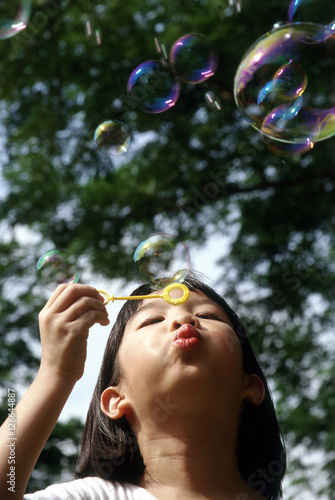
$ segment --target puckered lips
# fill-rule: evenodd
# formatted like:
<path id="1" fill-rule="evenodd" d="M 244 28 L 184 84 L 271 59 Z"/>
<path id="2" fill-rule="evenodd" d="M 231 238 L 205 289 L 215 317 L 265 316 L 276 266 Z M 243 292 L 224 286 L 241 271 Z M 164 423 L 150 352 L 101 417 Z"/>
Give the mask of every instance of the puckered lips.
<path id="1" fill-rule="evenodd" d="M 197 329 L 192 325 L 187 323 L 184 324 L 177 330 L 173 344 L 177 347 L 182 349 L 195 347 L 201 343 L 202 339 L 201 335 Z"/>

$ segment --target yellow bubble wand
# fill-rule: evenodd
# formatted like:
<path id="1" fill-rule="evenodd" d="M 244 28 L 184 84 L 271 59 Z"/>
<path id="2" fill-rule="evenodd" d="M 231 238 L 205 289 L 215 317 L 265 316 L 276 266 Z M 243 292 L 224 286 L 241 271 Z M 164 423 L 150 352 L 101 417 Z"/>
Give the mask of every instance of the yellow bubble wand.
<path id="1" fill-rule="evenodd" d="M 105 305 L 116 300 L 137 300 L 150 299 L 163 298 L 168 304 L 175 305 L 180 305 L 184 303 L 188 300 L 189 296 L 189 290 L 187 286 L 181 283 L 174 282 L 170 284 L 164 289 L 162 294 L 139 295 L 139 296 L 134 295 L 132 296 L 123 296 L 115 297 L 112 293 L 111 297 L 107 292 L 100 290 L 97 291 L 106 297 L 104 304 Z M 169 295 L 174 290 L 178 290 L 179 288 L 183 293 L 182 297 L 174 298 Z"/>

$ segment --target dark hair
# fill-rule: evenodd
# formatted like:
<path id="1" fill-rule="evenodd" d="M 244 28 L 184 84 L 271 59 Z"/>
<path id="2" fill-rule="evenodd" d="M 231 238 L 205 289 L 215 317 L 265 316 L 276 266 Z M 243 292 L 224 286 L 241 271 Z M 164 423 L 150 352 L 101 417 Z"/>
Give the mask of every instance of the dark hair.
<path id="1" fill-rule="evenodd" d="M 76 478 L 94 475 L 117 481 L 125 481 L 136 484 L 143 473 L 144 466 L 135 435 L 124 416 L 117 420 L 112 420 L 102 412 L 100 404 L 101 395 L 106 388 L 119 382 L 118 352 L 127 323 L 139 306 L 140 300 L 130 300 L 125 303 L 119 313 L 108 340 L 99 376 L 89 408 L 81 443 L 81 448 L 75 472 Z M 286 470 L 286 454 L 271 395 L 266 379 L 239 318 L 223 298 L 210 287 L 191 275 L 184 282 L 192 292 L 202 292 L 221 307 L 226 312 L 232 323 L 242 349 L 244 369 L 246 373 L 255 373 L 262 379 L 266 392 L 263 402 L 258 406 L 246 402 L 242 413 L 237 446 L 238 465 L 241 475 L 253 488 L 270 500 L 282 499 L 281 483 Z M 149 284 L 138 287 L 131 295 L 143 295 L 152 293 L 154 289 Z"/>

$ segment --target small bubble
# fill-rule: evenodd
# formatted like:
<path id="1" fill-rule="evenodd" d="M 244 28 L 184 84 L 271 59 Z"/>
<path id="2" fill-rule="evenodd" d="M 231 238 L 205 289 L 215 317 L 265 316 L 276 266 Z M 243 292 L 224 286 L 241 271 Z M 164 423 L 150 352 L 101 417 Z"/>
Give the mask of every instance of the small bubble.
<path id="1" fill-rule="evenodd" d="M 31 0 L 2 0 L 0 3 L 0 40 L 8 39 L 16 35 L 26 28 L 30 16 L 31 10 Z"/>
<path id="2" fill-rule="evenodd" d="M 133 102 L 133 105 L 146 112 L 154 114 L 166 111 L 175 105 L 180 95 L 180 84 L 167 68 L 159 61 L 154 60 L 150 60 L 141 64 L 133 70 L 128 80 L 127 89 L 130 96 Z"/>
<path id="3" fill-rule="evenodd" d="M 85 19 L 84 21 L 85 25 L 85 29 L 87 41 L 94 45 L 101 45 L 102 42 L 100 29 L 94 25 L 93 21 L 89 19 Z"/>
<path id="4" fill-rule="evenodd" d="M 139 244 L 134 253 L 133 259 L 140 279 L 144 282 L 154 282 L 154 288 L 158 289 L 166 286 L 174 282 L 183 282 L 189 273 L 191 265 L 189 252 L 185 244 L 177 240 L 175 236 L 163 233 L 153 235 Z"/>
<path id="5" fill-rule="evenodd" d="M 205 100 L 208 107 L 210 109 L 214 111 L 220 111 L 222 108 L 221 103 L 219 99 L 215 93 L 211 91 L 207 91 L 205 94 Z"/>
<path id="6" fill-rule="evenodd" d="M 128 127 L 122 122 L 118 120 L 108 120 L 101 123 L 97 128 L 94 135 L 94 140 L 101 151 L 110 156 L 120 155 L 121 154 L 127 152 L 130 144 L 130 133 Z"/>
<path id="7" fill-rule="evenodd" d="M 173 45 L 170 51 L 169 60 L 172 71 L 181 78 L 182 81 L 191 84 L 197 84 L 204 81 L 213 76 L 217 68 L 218 62 L 217 56 L 211 47 L 207 39 L 204 35 L 193 33 L 187 34 L 177 40 Z"/>
<path id="8" fill-rule="evenodd" d="M 80 276 L 80 271 L 77 265 L 74 255 L 69 251 L 65 249 L 55 249 L 47 252 L 41 256 L 36 265 L 36 271 L 38 279 L 42 285 L 52 290 L 54 290 L 59 284 L 68 283 L 78 283 Z"/>
<path id="9" fill-rule="evenodd" d="M 166 62 L 168 61 L 168 58 L 165 46 L 164 44 L 160 44 L 157 37 L 154 38 L 154 43 L 157 53 L 160 58 L 161 63 L 166 66 Z"/>

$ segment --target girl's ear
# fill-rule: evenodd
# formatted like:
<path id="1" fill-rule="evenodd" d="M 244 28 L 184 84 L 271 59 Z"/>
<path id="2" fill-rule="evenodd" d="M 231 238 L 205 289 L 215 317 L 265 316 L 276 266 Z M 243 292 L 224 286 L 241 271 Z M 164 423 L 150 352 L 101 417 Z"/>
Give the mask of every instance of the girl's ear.
<path id="1" fill-rule="evenodd" d="M 115 386 L 110 386 L 104 390 L 101 396 L 101 409 L 106 415 L 112 419 L 117 419 L 127 414 L 131 411 L 130 402 L 125 396 L 121 394 L 119 387 Z"/>
<path id="2" fill-rule="evenodd" d="M 265 388 L 263 383 L 260 377 L 254 373 L 250 374 L 245 374 L 245 387 L 243 393 L 243 400 L 251 403 L 257 406 L 261 404 L 265 397 Z"/>

